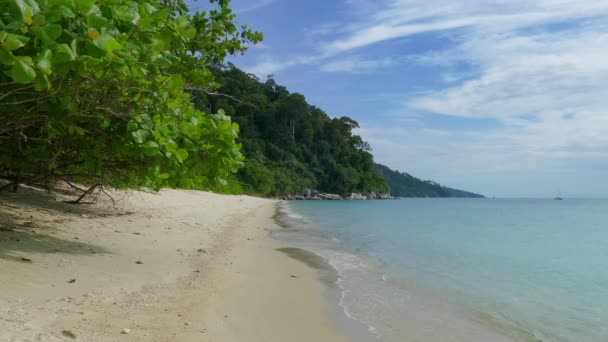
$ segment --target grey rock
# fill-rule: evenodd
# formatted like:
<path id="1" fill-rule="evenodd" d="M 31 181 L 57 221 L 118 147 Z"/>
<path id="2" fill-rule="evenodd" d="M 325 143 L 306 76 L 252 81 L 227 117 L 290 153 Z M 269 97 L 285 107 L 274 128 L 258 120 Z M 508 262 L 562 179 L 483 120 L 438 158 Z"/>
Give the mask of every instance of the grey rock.
<path id="1" fill-rule="evenodd" d="M 379 199 L 388 200 L 393 198 L 389 195 L 391 194 L 385 193 L 379 193 L 378 196 Z"/>
<path id="2" fill-rule="evenodd" d="M 312 195 L 312 190 L 307 188 L 304 188 L 302 192 L 302 196 L 306 198 L 311 197 Z"/>
<path id="3" fill-rule="evenodd" d="M 351 193 L 351 195 L 345 199 L 352 200 L 366 200 L 367 198 L 367 197 L 359 193 Z"/>
<path id="4" fill-rule="evenodd" d="M 342 198 L 342 197 L 336 194 L 322 193 L 320 193 L 318 197 L 322 198 L 320 199 L 331 200 L 341 200 Z"/>

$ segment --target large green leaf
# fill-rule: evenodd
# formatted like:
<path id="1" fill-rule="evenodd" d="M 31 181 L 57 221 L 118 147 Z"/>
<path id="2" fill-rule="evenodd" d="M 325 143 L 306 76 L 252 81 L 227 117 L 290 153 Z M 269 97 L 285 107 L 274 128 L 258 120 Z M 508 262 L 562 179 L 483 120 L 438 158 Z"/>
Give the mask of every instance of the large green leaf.
<path id="1" fill-rule="evenodd" d="M 174 142 L 170 142 L 166 144 L 165 143 L 164 147 L 167 152 L 171 152 L 171 153 L 175 154 L 179 148 L 179 146 Z"/>
<path id="2" fill-rule="evenodd" d="M 45 16 L 39 13 L 39 14 L 34 15 L 32 19 L 32 26 L 41 26 L 45 24 L 46 23 L 46 19 Z"/>
<path id="3" fill-rule="evenodd" d="M 36 65 L 39 71 L 44 75 L 50 75 L 52 72 L 52 61 L 51 63 L 52 54 L 50 50 L 46 49 L 42 51 L 42 53 L 38 56 L 38 60 Z"/>
<path id="4" fill-rule="evenodd" d="M 28 25 L 32 24 L 33 20 L 33 16 L 37 14 L 40 10 L 36 1 L 32 0 L 9 0 L 17 11 L 18 17 L 22 22 Z"/>
<path id="5" fill-rule="evenodd" d="M 26 45 L 30 40 L 28 37 L 11 33 L 7 33 L 4 41 L 1 45 L 3 48 L 9 51 L 13 51 L 18 49 Z"/>
<path id="6" fill-rule="evenodd" d="M 36 91 L 43 91 L 51 88 L 51 84 L 47 76 L 39 73 L 35 79 L 34 86 Z"/>
<path id="7" fill-rule="evenodd" d="M 64 62 L 71 61 L 75 60 L 77 56 L 75 52 L 66 44 L 61 44 L 55 47 L 55 60 L 58 62 Z"/>
<path id="8" fill-rule="evenodd" d="M 189 122 L 182 122 L 179 126 L 181 132 L 189 138 L 195 138 L 199 137 L 201 133 L 199 127 Z"/>
<path id="9" fill-rule="evenodd" d="M 10 74 L 14 81 L 18 83 L 29 83 L 35 79 L 36 75 L 36 71 L 21 58 L 16 58 L 12 67 L 10 71 Z"/>
<path id="10" fill-rule="evenodd" d="M 90 55 L 97 58 L 102 58 L 110 55 L 116 49 L 118 49 L 122 46 L 113 37 L 107 34 L 99 34 L 96 30 L 89 33 L 89 37 L 91 40 L 86 41 L 85 46 L 85 50 L 86 54 Z"/>
<path id="11" fill-rule="evenodd" d="M 175 153 L 176 158 L 181 162 L 186 160 L 187 159 L 189 155 L 187 150 L 185 149 L 178 149 Z"/>
<path id="12" fill-rule="evenodd" d="M 8 65 L 12 65 L 14 62 L 15 58 L 12 52 L 0 49 L 0 64 Z"/>
<path id="13" fill-rule="evenodd" d="M 91 28 L 98 28 L 107 27 L 109 24 L 109 20 L 100 14 L 98 13 L 92 13 L 94 14 L 87 15 L 86 18 L 87 26 Z"/>
<path id="14" fill-rule="evenodd" d="M 45 24 L 47 25 L 36 27 L 32 27 L 31 31 L 33 32 L 36 37 L 42 41 L 44 46 L 49 46 L 55 44 L 57 39 L 61 36 L 62 29 L 59 24 Z"/>
<path id="15" fill-rule="evenodd" d="M 135 131 L 131 133 L 132 136 L 134 141 L 140 144 L 144 143 L 148 140 L 154 135 L 148 130 L 138 129 L 140 130 Z"/>
<path id="16" fill-rule="evenodd" d="M 137 10 L 137 8 L 135 8 L 128 6 L 121 6 L 117 8 L 116 7 L 115 12 L 116 14 L 119 19 L 124 22 L 128 22 L 134 24 L 140 19 L 140 16 Z"/>
<path id="17" fill-rule="evenodd" d="M 178 74 L 179 75 L 173 75 L 169 78 L 167 82 L 167 86 L 172 89 L 177 88 L 182 89 L 183 87 L 183 80 L 182 76 Z"/>
<path id="18" fill-rule="evenodd" d="M 77 9 L 83 14 L 87 14 L 95 5 L 95 0 L 77 0 L 75 1 Z"/>
<path id="19" fill-rule="evenodd" d="M 144 144 L 143 151 L 144 154 L 151 157 L 160 155 L 160 151 L 159 146 L 156 142 L 152 141 L 149 141 Z"/>
<path id="20" fill-rule="evenodd" d="M 47 11 L 45 11 L 45 16 L 46 22 L 51 23 L 55 23 L 60 21 L 61 19 L 66 18 L 75 18 L 75 15 L 73 10 L 69 7 L 65 5 L 61 5 L 59 6 L 51 9 Z"/>

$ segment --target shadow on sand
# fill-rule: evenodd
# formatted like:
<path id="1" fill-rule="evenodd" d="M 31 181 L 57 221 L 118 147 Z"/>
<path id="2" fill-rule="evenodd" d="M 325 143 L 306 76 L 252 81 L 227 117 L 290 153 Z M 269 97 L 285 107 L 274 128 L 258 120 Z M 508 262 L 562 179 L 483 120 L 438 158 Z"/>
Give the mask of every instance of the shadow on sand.
<path id="1" fill-rule="evenodd" d="M 90 255 L 95 254 L 108 254 L 111 252 L 103 247 L 53 236 L 59 231 L 63 222 L 68 222 L 72 219 L 86 217 L 103 217 L 112 214 L 112 210 L 86 205 L 78 205 L 68 204 L 57 200 L 47 193 L 36 189 L 27 188 L 15 193 L 0 192 L 0 259 L 24 262 L 31 262 L 19 254 L 35 253 L 44 254 L 50 253 Z"/>
<path id="2" fill-rule="evenodd" d="M 56 254 L 88 255 L 95 254 L 108 254 L 111 252 L 102 247 L 90 244 L 72 241 L 47 235 L 18 230 L 11 231 L 0 231 L 0 259 L 24 262 L 31 262 L 18 254 L 23 253 Z"/>

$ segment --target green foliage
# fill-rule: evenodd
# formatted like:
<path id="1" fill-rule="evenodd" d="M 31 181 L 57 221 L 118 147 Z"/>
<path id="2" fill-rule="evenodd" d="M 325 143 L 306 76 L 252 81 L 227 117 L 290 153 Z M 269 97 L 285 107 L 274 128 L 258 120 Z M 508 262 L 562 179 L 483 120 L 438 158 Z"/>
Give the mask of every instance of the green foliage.
<path id="1" fill-rule="evenodd" d="M 304 188 L 313 188 L 321 191 L 345 195 L 355 192 L 387 191 L 387 184 L 374 171 L 369 145 L 351 131 L 359 126 L 355 121 L 347 117 L 331 118 L 321 110 L 307 103 L 303 95 L 295 93 L 290 94 L 284 87 L 278 85 L 271 79 L 264 83 L 229 64 L 229 68 L 214 68 L 215 78 L 221 86 L 220 91 L 231 96 L 207 96 L 197 93 L 196 105 L 199 109 L 213 111 L 222 107 L 239 124 L 241 131 L 239 140 L 243 145 L 243 150 L 246 157 L 245 166 L 237 174 L 244 192 L 266 196 L 275 196 L 298 193 Z"/>
<path id="2" fill-rule="evenodd" d="M 229 184 L 244 159 L 236 142 L 238 126 L 220 110 L 211 115 L 194 107 L 188 90 L 199 89 L 212 91 L 216 84 L 208 65 L 222 62 L 227 55 L 246 51 L 247 44 L 261 41 L 261 34 L 234 24 L 235 16 L 229 8 L 229 0 L 210 0 L 210 10 L 191 14 L 183 0 L 0 0 L 0 176 L 16 181 L 47 182 L 60 179 L 119 187 L 172 187 L 240 191 L 237 185 Z"/>
<path id="3" fill-rule="evenodd" d="M 482 195 L 446 187 L 432 181 L 422 180 L 408 174 L 392 170 L 386 166 L 379 164 L 375 164 L 374 166 L 378 174 L 388 182 L 391 191 L 391 195 L 397 197 L 455 197 L 478 198 L 482 198 L 485 196 Z"/>

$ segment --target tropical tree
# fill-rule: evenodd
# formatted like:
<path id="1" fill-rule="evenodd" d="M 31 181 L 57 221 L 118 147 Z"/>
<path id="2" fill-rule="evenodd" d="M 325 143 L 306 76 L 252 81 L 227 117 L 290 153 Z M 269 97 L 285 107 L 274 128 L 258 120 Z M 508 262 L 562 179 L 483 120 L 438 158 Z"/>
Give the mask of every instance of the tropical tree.
<path id="1" fill-rule="evenodd" d="M 224 189 L 231 177 L 242 165 L 243 156 L 236 141 L 238 127 L 220 109 L 214 115 L 195 108 L 191 100 L 191 91 L 198 91 L 212 94 L 216 86 L 210 67 L 222 62 L 227 55 L 245 52 L 248 44 L 260 41 L 263 37 L 246 26 L 237 27 L 228 0 L 211 0 L 206 11 L 190 13 L 183 0 L 0 0 L 0 177 L 8 179 L 13 187 L 25 182 L 49 186 L 57 180 L 88 185 L 85 193 L 100 186 L 161 188 L 168 187 L 207 189 Z"/>

